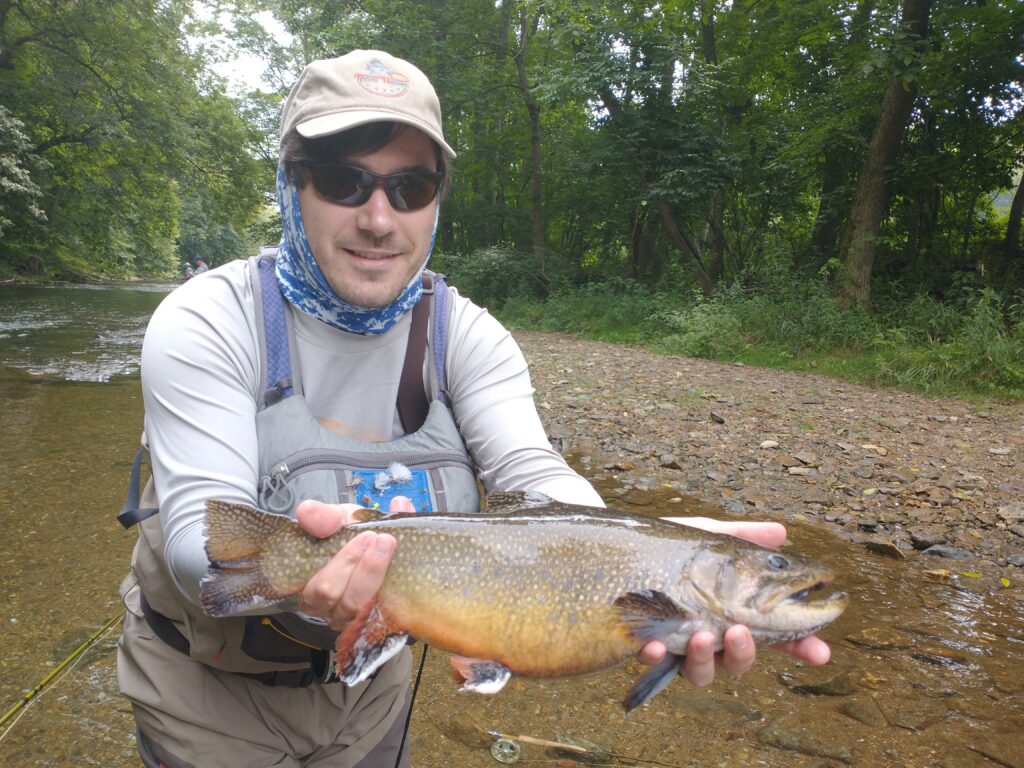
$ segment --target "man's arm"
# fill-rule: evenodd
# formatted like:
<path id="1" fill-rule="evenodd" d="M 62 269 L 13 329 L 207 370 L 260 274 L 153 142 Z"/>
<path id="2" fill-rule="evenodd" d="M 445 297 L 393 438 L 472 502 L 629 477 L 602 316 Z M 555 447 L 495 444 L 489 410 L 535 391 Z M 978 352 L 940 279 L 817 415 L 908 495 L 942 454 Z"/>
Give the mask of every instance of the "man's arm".
<path id="1" fill-rule="evenodd" d="M 166 542 L 166 557 L 177 585 L 186 597 L 198 604 L 198 583 L 207 566 L 203 534 L 205 502 L 212 498 L 252 505 L 256 497 L 257 454 L 254 419 L 258 375 L 250 295 L 243 268 L 221 271 L 178 288 L 161 303 L 149 323 L 142 351 L 142 386 L 154 479 L 160 504 L 160 519 Z"/>

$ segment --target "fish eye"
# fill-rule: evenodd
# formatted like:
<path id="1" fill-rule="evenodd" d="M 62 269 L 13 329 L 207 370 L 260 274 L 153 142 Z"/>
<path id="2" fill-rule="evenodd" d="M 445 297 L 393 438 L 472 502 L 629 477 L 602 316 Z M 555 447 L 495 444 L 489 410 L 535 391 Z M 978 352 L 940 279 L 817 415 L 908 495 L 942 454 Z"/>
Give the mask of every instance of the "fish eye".
<path id="1" fill-rule="evenodd" d="M 789 567 L 789 561 L 783 556 L 779 554 L 770 554 L 767 559 L 767 563 L 770 568 L 774 570 L 783 570 Z"/>

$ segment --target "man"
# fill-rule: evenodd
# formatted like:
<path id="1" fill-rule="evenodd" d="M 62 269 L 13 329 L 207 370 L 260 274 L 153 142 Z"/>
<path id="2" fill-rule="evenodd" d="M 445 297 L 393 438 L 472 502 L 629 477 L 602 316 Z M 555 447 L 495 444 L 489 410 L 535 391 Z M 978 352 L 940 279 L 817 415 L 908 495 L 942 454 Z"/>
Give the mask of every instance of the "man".
<path id="1" fill-rule="evenodd" d="M 307 66 L 283 107 L 278 192 L 285 234 L 274 257 L 225 265 L 169 295 L 154 315 L 144 343 L 142 369 L 146 422 L 159 514 L 143 521 L 131 573 L 122 588 L 127 609 L 119 653 L 119 681 L 137 720 L 140 753 L 148 766 L 386 766 L 409 763 L 401 748 L 408 702 L 410 654 L 405 650 L 368 681 L 352 687 L 329 681 L 332 638 L 376 594 L 396 545 L 393 537 L 366 532 L 351 541 L 305 585 L 300 599 L 272 615 L 210 619 L 198 608 L 198 584 L 207 567 L 203 531 L 203 506 L 209 498 L 258 505 L 293 515 L 310 534 L 326 538 L 346 522 L 357 505 L 312 500 L 367 502 L 378 486 L 372 469 L 396 456 L 449 457 L 412 473 L 413 493 L 386 501 L 393 510 L 476 508 L 476 476 L 487 490 L 535 490 L 568 502 L 601 505 L 597 492 L 551 449 L 534 406 L 525 360 L 509 334 L 480 307 L 423 279 L 455 153 L 443 137 L 438 99 L 425 75 L 409 63 L 378 51 L 356 51 Z M 692 640 L 683 673 L 697 685 L 710 683 L 716 666 L 710 634 Z M 727 671 L 740 674 L 754 661 L 754 645 L 746 628 L 732 627 L 720 662 Z M 749 524 L 745 530 L 725 529 L 770 545 L 781 543 L 782 526 Z M 787 649 L 814 664 L 827 661 L 828 647 L 813 637 Z M 406 378 L 435 401 L 416 417 L 409 415 Z M 665 653 L 660 643 L 650 643 L 640 657 L 651 664 Z M 430 332 L 416 317 L 429 304 L 437 316 Z M 414 354 L 426 344 L 428 364 Z"/>
<path id="2" fill-rule="evenodd" d="M 208 271 L 210 269 L 206 263 L 204 258 L 200 256 L 195 258 L 195 262 L 196 266 L 193 272 L 193 276 L 201 274 Z"/>

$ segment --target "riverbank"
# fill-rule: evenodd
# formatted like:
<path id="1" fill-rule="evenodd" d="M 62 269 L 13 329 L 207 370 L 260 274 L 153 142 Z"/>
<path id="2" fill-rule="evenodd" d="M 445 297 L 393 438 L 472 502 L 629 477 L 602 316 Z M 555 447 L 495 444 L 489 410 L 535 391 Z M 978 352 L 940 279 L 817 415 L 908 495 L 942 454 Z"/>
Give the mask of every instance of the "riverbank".
<path id="1" fill-rule="evenodd" d="M 613 482 L 626 503 L 631 490 L 665 489 L 667 498 L 696 497 L 710 506 L 701 513 L 768 519 L 806 519 L 826 525 L 840 535 L 883 556 L 918 559 L 923 570 L 1024 583 L 1024 405 L 968 402 L 856 385 L 815 375 L 655 354 L 636 347 L 589 341 L 559 334 L 517 331 L 515 335 L 530 363 L 539 408 L 553 442 L 565 448 L 589 479 Z"/>

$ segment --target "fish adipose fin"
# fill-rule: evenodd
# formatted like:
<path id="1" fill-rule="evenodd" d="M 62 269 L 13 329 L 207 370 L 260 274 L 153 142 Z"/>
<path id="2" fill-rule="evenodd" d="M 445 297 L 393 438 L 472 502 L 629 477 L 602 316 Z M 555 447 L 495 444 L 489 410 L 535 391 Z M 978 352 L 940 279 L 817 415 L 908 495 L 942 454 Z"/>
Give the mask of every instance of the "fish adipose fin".
<path id="1" fill-rule="evenodd" d="M 278 532 L 296 524 L 287 517 L 270 514 L 247 505 L 211 500 L 206 503 L 205 528 L 206 541 L 205 548 L 211 566 L 200 582 L 200 598 L 203 609 L 208 615 L 216 617 L 229 615 L 243 610 L 273 605 L 289 595 L 277 592 L 264 573 L 261 561 L 262 550 L 269 538 Z"/>
<path id="2" fill-rule="evenodd" d="M 671 682 L 678 672 L 683 657 L 676 654 L 668 653 L 662 661 L 645 672 L 636 682 L 630 690 L 623 702 L 624 709 L 628 712 L 644 703 L 662 690 Z"/>
<path id="3" fill-rule="evenodd" d="M 392 625 L 375 603 L 370 603 L 346 627 L 336 642 L 335 658 L 337 675 L 348 685 L 355 685 L 365 680 L 399 652 L 407 644 L 408 635 Z"/>
<path id="4" fill-rule="evenodd" d="M 450 660 L 458 676 L 464 681 L 460 691 L 484 694 L 495 694 L 503 688 L 510 678 L 512 673 L 508 668 L 498 662 L 491 660 L 482 660 L 459 656 L 451 656 Z"/>

